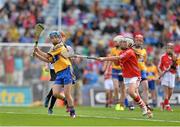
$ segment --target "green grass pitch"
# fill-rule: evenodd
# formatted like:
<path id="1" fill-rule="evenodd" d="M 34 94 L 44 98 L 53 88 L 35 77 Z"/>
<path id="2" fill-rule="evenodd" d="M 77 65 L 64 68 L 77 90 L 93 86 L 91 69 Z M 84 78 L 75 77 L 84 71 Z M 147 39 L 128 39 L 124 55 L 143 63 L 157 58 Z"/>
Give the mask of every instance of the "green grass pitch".
<path id="1" fill-rule="evenodd" d="M 180 126 L 180 107 L 178 107 L 174 108 L 174 112 L 160 111 L 160 109 L 155 109 L 154 112 L 154 117 L 150 119 L 148 119 L 141 115 L 141 112 L 139 108 L 137 108 L 133 111 L 129 111 L 127 108 L 125 111 L 115 111 L 114 108 L 94 107 L 76 107 L 77 117 L 74 119 L 69 117 L 69 114 L 65 112 L 65 108 L 55 108 L 54 110 L 54 114 L 52 115 L 48 115 L 47 113 L 47 109 L 43 107 L 0 107 L 0 126 Z"/>

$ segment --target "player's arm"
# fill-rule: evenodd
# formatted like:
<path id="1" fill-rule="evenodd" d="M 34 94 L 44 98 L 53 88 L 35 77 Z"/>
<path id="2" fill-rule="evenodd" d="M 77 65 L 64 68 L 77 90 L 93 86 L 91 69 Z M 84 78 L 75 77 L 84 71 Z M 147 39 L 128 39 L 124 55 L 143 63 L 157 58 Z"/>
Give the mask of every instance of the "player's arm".
<path id="1" fill-rule="evenodd" d="M 35 47 L 35 52 L 36 52 L 41 56 L 46 57 L 46 58 L 50 56 L 45 52 L 44 52 L 40 49 L 37 47 Z"/>
<path id="2" fill-rule="evenodd" d="M 111 56 L 109 57 L 100 57 L 96 60 L 105 61 L 118 61 L 120 58 L 120 56 Z"/>
<path id="3" fill-rule="evenodd" d="M 159 62 L 158 69 L 159 74 L 161 74 L 163 70 L 163 57 L 161 57 Z"/>
<path id="4" fill-rule="evenodd" d="M 157 80 L 159 76 L 158 72 L 158 68 L 155 66 L 154 70 L 155 76 L 155 80 Z"/>
<path id="5" fill-rule="evenodd" d="M 131 57 L 132 53 L 132 51 L 128 51 L 126 52 L 125 52 L 121 54 L 118 56 L 102 57 L 98 58 L 98 60 L 103 61 L 116 61 L 121 60 L 125 61 L 129 59 Z"/>
<path id="6" fill-rule="evenodd" d="M 45 63 L 49 63 L 50 62 L 48 58 L 48 57 L 43 56 L 38 53 L 39 52 L 34 52 L 34 54 L 36 57 L 42 61 L 47 62 Z"/>
<path id="7" fill-rule="evenodd" d="M 158 68 L 159 73 L 159 77 L 161 77 L 169 70 L 170 66 L 167 68 L 165 67 L 163 63 L 167 62 L 162 58 L 164 57 L 161 57 L 160 62 Z"/>

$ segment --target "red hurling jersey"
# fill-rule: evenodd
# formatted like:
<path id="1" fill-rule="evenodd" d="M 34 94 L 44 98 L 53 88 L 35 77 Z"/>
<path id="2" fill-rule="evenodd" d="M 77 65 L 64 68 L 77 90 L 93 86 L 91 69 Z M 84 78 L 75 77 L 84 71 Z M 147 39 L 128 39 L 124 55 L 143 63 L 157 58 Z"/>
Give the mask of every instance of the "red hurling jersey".
<path id="1" fill-rule="evenodd" d="M 122 76 L 125 78 L 140 77 L 141 77 L 140 70 L 138 66 L 138 63 L 136 55 L 133 50 L 134 49 L 129 49 L 125 50 L 122 50 L 122 52 L 120 52 L 120 59 L 121 57 L 120 63 L 122 67 Z"/>
<path id="2" fill-rule="evenodd" d="M 173 63 L 173 61 L 171 57 L 166 53 L 161 56 L 158 68 L 162 71 L 167 71 Z M 169 71 L 174 74 L 176 73 L 176 70 L 172 69 L 169 70 Z"/>

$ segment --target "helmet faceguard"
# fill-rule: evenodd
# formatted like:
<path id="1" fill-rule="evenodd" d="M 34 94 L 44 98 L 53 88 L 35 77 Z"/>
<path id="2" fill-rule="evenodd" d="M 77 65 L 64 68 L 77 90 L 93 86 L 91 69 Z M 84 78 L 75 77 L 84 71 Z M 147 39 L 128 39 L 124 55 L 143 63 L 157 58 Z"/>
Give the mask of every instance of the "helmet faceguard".
<path id="1" fill-rule="evenodd" d="M 125 40 L 129 45 L 129 47 L 131 47 L 135 44 L 134 43 L 133 39 L 126 37 Z"/>
<path id="2" fill-rule="evenodd" d="M 114 42 L 119 46 L 120 43 L 124 41 L 124 37 L 122 35 L 118 35 L 113 38 L 113 42 Z"/>
<path id="3" fill-rule="evenodd" d="M 51 39 L 55 38 L 59 38 L 59 42 L 57 43 L 61 43 L 62 41 L 62 37 L 60 32 L 58 31 L 52 31 L 49 35 L 50 40 Z"/>
<path id="4" fill-rule="evenodd" d="M 172 42 L 168 42 L 170 43 L 167 43 L 167 47 L 171 47 L 174 48 L 174 44 Z"/>
<path id="5" fill-rule="evenodd" d="M 168 42 L 170 43 L 167 43 L 166 48 L 166 52 L 170 55 L 172 55 L 174 50 L 174 44 L 172 42 Z"/>

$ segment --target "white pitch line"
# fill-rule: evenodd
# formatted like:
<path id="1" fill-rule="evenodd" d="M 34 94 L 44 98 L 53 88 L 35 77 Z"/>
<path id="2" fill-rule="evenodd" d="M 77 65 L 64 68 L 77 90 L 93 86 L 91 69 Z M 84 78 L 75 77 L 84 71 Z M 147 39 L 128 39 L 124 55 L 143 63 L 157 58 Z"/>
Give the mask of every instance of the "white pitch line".
<path id="1" fill-rule="evenodd" d="M 85 117 L 89 118 L 87 117 L 100 118 L 105 118 L 116 119 L 120 120 L 119 119 L 129 120 L 142 121 L 148 121 L 161 122 L 167 122 L 180 123 L 180 121 L 175 121 L 167 120 L 169 121 L 165 120 L 151 119 L 146 118 L 148 119 L 134 118 L 129 118 L 115 117 L 111 117 L 97 116 L 92 116 L 82 115 L 77 115 L 81 117 Z"/>
<path id="2" fill-rule="evenodd" d="M 167 122 L 176 123 L 180 123 L 180 121 L 168 120 L 153 119 L 150 119 L 146 118 L 148 119 L 136 118 L 129 118 L 115 117 L 110 117 L 100 116 L 96 116 L 82 115 L 77 115 L 77 117 L 92 118 L 107 119 L 114 119 L 121 120 L 119 119 L 123 120 L 121 119 L 128 120 L 141 121 L 145 121 L 160 122 Z M 4 114 L 2 113 L 9 114 L 24 114 L 25 115 L 29 114 L 40 115 L 38 114 L 43 115 L 49 115 L 45 113 L 24 113 L 10 112 L 0 112 L 0 114 Z M 62 116 L 62 115 L 54 114 L 51 115 L 54 116 Z M 63 115 L 64 116 L 70 116 L 68 115 Z"/>

